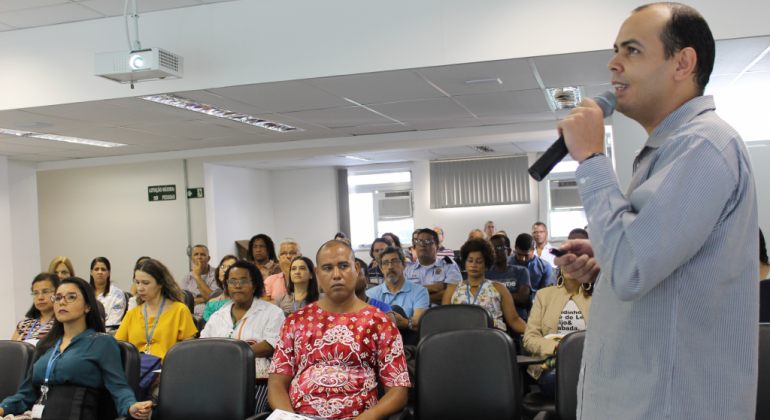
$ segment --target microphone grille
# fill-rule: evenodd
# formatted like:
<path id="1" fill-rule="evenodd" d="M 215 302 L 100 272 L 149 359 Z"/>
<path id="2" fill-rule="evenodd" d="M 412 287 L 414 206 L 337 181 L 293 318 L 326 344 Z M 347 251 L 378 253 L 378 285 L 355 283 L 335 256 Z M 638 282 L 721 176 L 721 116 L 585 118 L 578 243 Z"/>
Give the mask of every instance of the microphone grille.
<path id="1" fill-rule="evenodd" d="M 617 98 L 613 92 L 609 91 L 605 91 L 605 92 L 601 94 L 594 98 L 594 99 L 600 107 L 602 109 L 604 118 L 606 118 L 612 115 L 616 107 L 618 102 Z"/>

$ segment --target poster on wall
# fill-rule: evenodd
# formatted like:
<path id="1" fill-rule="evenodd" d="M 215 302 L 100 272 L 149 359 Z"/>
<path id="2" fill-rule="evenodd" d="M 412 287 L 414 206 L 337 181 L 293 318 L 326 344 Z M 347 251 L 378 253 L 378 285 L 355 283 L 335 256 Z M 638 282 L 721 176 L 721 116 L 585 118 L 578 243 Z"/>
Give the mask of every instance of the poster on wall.
<path id="1" fill-rule="evenodd" d="M 176 185 L 165 185 L 161 186 L 148 186 L 148 196 L 150 202 L 161 201 L 167 201 L 176 200 Z"/>

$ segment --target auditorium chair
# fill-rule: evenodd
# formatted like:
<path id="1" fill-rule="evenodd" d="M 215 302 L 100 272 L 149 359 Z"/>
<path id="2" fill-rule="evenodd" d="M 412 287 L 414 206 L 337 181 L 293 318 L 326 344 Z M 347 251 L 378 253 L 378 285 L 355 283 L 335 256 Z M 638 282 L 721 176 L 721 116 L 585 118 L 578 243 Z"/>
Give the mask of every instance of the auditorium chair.
<path id="1" fill-rule="evenodd" d="M 220 296 L 224 293 L 222 289 L 219 289 L 215 290 L 210 294 L 209 299 L 212 299 Z"/>
<path id="2" fill-rule="evenodd" d="M 756 418 L 764 420 L 770 418 L 770 323 L 759 323 L 759 361 L 758 369 L 759 375 L 757 393 Z"/>
<path id="3" fill-rule="evenodd" d="M 492 318 L 490 314 L 485 308 L 474 305 L 466 305 L 448 305 L 431 307 L 422 314 L 419 321 L 418 330 L 418 336 L 420 341 L 429 335 L 440 332 L 460 329 L 477 328 L 493 328 L 494 326 Z"/>
<path id="4" fill-rule="evenodd" d="M 199 420 L 221 419 L 234 420 L 253 419 L 255 408 L 255 367 L 254 354 L 250 346 L 244 341 L 226 338 L 211 338 L 204 340 L 193 340 L 179 342 L 170 349 L 164 359 L 162 374 L 162 385 L 159 391 L 159 402 L 153 413 L 153 420 Z"/>
<path id="5" fill-rule="evenodd" d="M 198 333 L 195 336 L 195 338 L 199 338 L 201 333 L 206 325 L 206 321 L 202 316 L 195 314 L 192 315 L 196 328 L 198 329 Z"/>
<path id="6" fill-rule="evenodd" d="M 126 307 L 124 312 L 121 318 L 121 322 L 123 318 L 124 319 L 125 316 L 128 311 L 128 310 L 130 299 L 134 298 L 133 297 L 129 292 L 124 292 L 125 301 L 126 303 Z"/>
<path id="7" fill-rule="evenodd" d="M 137 396 L 138 389 L 141 363 L 139 352 L 135 345 L 129 342 L 118 340 L 125 376 L 128 384 L 134 392 Z"/>
<path id="8" fill-rule="evenodd" d="M 544 396 L 539 392 L 526 395 L 523 400 L 523 411 L 525 417 L 537 420 L 576 420 L 577 391 L 585 337 L 585 331 L 578 331 L 566 335 L 559 343 L 556 359 L 556 396 L 554 400 Z"/>
<path id="9" fill-rule="evenodd" d="M 505 332 L 492 328 L 475 328 L 440 332 L 423 337 L 417 349 L 416 362 L 417 391 L 416 418 L 420 420 L 462 420 L 473 419 L 496 420 L 517 420 L 521 418 L 521 391 L 514 342 Z"/>
<path id="10" fill-rule="evenodd" d="M 194 305 L 195 307 L 194 299 L 195 299 L 192 293 L 186 290 L 183 290 L 183 291 L 185 302 L 184 302 L 188 308 L 191 314 L 194 314 Z"/>
<path id="11" fill-rule="evenodd" d="M 35 347 L 30 344 L 18 341 L 0 341 L 0 401 L 17 393 L 20 386 L 24 380 L 31 365 L 34 355 Z"/>

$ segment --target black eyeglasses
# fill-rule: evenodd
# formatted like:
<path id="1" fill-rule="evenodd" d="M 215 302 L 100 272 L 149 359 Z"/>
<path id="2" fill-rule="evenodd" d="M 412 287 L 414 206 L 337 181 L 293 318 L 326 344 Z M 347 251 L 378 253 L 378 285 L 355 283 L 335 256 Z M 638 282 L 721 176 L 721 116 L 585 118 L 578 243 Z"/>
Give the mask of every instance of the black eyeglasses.
<path id="1" fill-rule="evenodd" d="M 51 301 L 55 303 L 59 302 L 63 299 L 64 299 L 66 303 L 72 303 L 76 301 L 77 299 L 78 294 L 73 292 L 71 293 L 67 293 L 64 295 L 59 294 L 52 296 L 51 297 Z"/>
<path id="2" fill-rule="evenodd" d="M 498 246 L 494 246 L 494 249 L 497 250 L 502 250 L 509 249 L 505 246 L 500 245 Z"/>
<path id="3" fill-rule="evenodd" d="M 397 258 L 395 259 L 382 261 L 381 264 L 382 267 L 387 267 L 391 265 L 395 265 L 394 266 L 399 264 L 403 261 Z"/>
<path id="4" fill-rule="evenodd" d="M 430 239 L 422 240 L 418 239 L 414 241 L 414 242 L 419 245 L 423 244 L 427 245 L 434 244 L 434 241 Z"/>
<path id="5" fill-rule="evenodd" d="M 249 280 L 247 279 L 232 279 L 228 280 L 228 282 L 231 286 L 235 286 L 239 284 L 242 286 L 248 284 Z"/>

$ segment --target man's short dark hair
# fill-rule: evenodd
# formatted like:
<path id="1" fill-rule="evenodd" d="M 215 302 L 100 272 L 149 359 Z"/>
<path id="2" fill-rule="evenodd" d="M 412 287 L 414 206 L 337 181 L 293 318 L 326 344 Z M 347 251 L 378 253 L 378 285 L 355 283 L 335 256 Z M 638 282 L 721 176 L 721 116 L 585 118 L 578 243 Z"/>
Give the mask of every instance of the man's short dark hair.
<path id="1" fill-rule="evenodd" d="M 489 241 L 479 238 L 471 238 L 463 244 L 460 250 L 461 260 L 465 264 L 470 253 L 475 252 L 481 252 L 487 269 L 493 266 L 495 258 L 494 249 Z"/>
<path id="2" fill-rule="evenodd" d="M 671 13 L 671 17 L 664 27 L 661 34 L 661 40 L 663 44 L 666 60 L 670 59 L 677 52 L 688 47 L 693 48 L 696 54 L 697 60 L 693 75 L 702 95 L 708 83 L 713 69 L 715 58 L 715 42 L 707 22 L 698 11 L 691 7 L 683 4 L 670 2 L 662 2 L 644 5 L 637 8 L 633 12 L 639 12 L 651 6 L 660 5 L 668 8 Z"/>
<path id="3" fill-rule="evenodd" d="M 535 244 L 534 238 L 529 234 L 523 233 L 518 235 L 515 241 L 515 247 L 523 251 L 528 251 L 534 248 Z"/>
<path id="4" fill-rule="evenodd" d="M 421 230 L 417 233 L 418 237 L 421 234 L 429 234 L 433 237 L 434 243 L 438 248 L 439 240 L 439 238 L 438 233 L 433 230 L 434 229 L 425 228 L 423 229 L 419 229 Z"/>
<path id="5" fill-rule="evenodd" d="M 362 260 L 358 258 L 355 258 L 355 261 L 359 263 L 360 267 L 363 272 L 365 280 L 366 278 L 367 280 L 369 275 L 368 271 L 368 267 L 366 263 Z"/>
<path id="6" fill-rule="evenodd" d="M 540 226 L 544 227 L 547 232 L 547 226 L 542 222 L 538 221 L 533 224 L 533 228 L 539 226 Z"/>
<path id="7" fill-rule="evenodd" d="M 587 231 L 583 229 L 579 228 L 576 228 L 569 232 L 568 238 L 572 236 L 574 234 L 579 234 L 584 235 L 586 239 L 589 239 L 589 236 Z"/>
<path id="8" fill-rule="evenodd" d="M 253 297 L 260 298 L 265 295 L 264 280 L 260 271 L 253 263 L 243 260 L 239 260 L 229 267 L 225 274 L 224 286 L 228 288 L 229 274 L 234 268 L 241 268 L 248 271 L 252 283 L 253 291 Z"/>
<path id="9" fill-rule="evenodd" d="M 505 235 L 499 234 L 495 234 L 490 238 L 490 242 L 493 240 L 498 239 L 504 241 L 505 245 L 509 250 L 511 247 L 510 239 Z"/>
<path id="10" fill-rule="evenodd" d="M 377 264 L 381 267 L 382 265 L 382 259 L 384 255 L 393 253 L 397 253 L 398 257 L 402 263 L 406 262 L 405 252 L 402 248 L 393 246 L 389 246 L 382 250 L 378 256 Z"/>
<path id="11" fill-rule="evenodd" d="M 382 243 L 386 244 L 386 247 L 392 246 L 394 245 L 389 237 L 382 237 L 381 238 L 377 238 L 372 242 L 369 253 L 371 258 L 374 259 L 373 251 L 375 243 Z"/>

